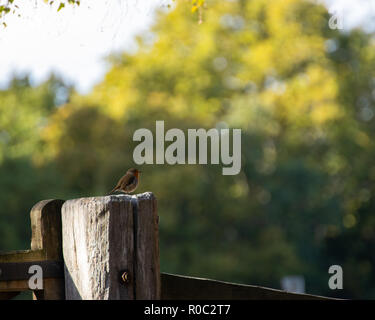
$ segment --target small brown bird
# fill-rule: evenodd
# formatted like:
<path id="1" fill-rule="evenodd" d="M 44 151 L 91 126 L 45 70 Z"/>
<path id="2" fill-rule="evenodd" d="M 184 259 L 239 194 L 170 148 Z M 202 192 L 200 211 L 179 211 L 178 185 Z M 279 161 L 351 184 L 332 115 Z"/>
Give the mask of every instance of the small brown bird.
<path id="1" fill-rule="evenodd" d="M 125 193 L 130 193 L 134 191 L 137 187 L 139 183 L 139 180 L 141 171 L 138 170 L 134 168 L 132 168 L 127 171 L 125 175 L 121 177 L 116 186 L 109 194 L 110 194 L 116 191 L 121 191 Z"/>

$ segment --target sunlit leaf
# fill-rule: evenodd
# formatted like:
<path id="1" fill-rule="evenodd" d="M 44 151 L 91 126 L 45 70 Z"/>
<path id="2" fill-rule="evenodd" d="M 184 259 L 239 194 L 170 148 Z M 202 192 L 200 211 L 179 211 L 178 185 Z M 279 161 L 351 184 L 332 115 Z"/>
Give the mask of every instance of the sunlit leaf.
<path id="1" fill-rule="evenodd" d="M 58 7 L 57 11 L 59 11 L 66 6 L 65 5 L 64 3 L 60 3 L 59 7 Z"/>

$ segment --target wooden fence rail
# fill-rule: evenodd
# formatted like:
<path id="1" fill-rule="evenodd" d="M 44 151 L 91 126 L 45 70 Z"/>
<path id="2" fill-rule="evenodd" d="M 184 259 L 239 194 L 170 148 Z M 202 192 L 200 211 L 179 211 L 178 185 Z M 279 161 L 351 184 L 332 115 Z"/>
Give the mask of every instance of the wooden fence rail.
<path id="1" fill-rule="evenodd" d="M 189 277 L 164 273 L 160 273 L 157 201 L 153 194 L 149 192 L 133 196 L 121 195 L 75 199 L 66 201 L 60 200 L 45 200 L 38 203 L 33 207 L 30 214 L 32 231 L 31 250 L 17 251 L 6 253 L 0 253 L 0 299 L 11 299 L 22 291 L 30 290 L 30 267 L 38 265 L 43 272 L 43 289 L 32 290 L 34 299 L 61 300 L 99 299 L 103 300 L 120 299 L 160 299 L 164 300 L 197 299 L 250 299 L 284 300 L 297 299 L 331 299 L 325 297 L 303 294 L 298 294 L 256 286 L 236 284 L 206 279 Z"/>
<path id="2" fill-rule="evenodd" d="M 33 290 L 34 299 L 55 299 L 59 300 L 65 298 L 64 287 L 64 279 L 60 276 L 56 276 L 60 270 L 56 270 L 58 265 L 60 269 L 63 261 L 62 252 L 61 225 L 61 208 L 64 200 L 45 200 L 36 204 L 32 209 L 30 213 L 32 234 L 31 245 L 31 250 L 18 251 L 0 254 L 0 298 L 10 298 L 22 291 L 29 290 L 29 283 L 30 274 L 28 273 L 30 265 L 40 265 L 44 271 L 43 284 L 43 290 Z"/>

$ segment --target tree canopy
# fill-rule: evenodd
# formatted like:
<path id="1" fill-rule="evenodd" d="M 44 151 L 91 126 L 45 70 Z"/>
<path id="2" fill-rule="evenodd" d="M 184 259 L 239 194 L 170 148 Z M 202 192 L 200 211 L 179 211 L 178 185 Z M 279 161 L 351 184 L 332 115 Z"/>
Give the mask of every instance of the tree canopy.
<path id="1" fill-rule="evenodd" d="M 23 79 L 14 79 L 7 89 L 0 92 L 0 171 L 2 175 L 1 196 L 9 214 L 2 218 L 1 225 L 8 236 L 0 238 L 0 247 L 8 248 L 12 244 L 27 243 L 27 224 L 23 222 L 33 201 L 49 196 L 63 198 L 106 194 L 127 168 L 134 166 L 132 155 L 135 144 L 131 137 L 138 128 L 154 129 L 156 120 L 164 120 L 167 128 L 200 128 L 225 127 L 242 129 L 242 172 L 235 176 L 222 176 L 218 165 L 144 165 L 139 192 L 152 190 L 157 197 L 160 219 L 161 263 L 162 271 L 280 288 L 280 277 L 292 274 L 305 275 L 307 292 L 349 298 L 375 297 L 373 254 L 375 234 L 374 206 L 375 176 L 374 156 L 375 50 L 372 36 L 360 30 L 344 33 L 328 28 L 329 15 L 325 7 L 306 0 L 207 1 L 203 24 L 198 24 L 196 16 L 186 13 L 193 4 L 179 1 L 173 10 L 159 14 L 156 23 L 148 33 L 138 35 L 138 52 L 117 54 L 110 57 L 111 69 L 89 95 L 81 96 L 54 79 L 33 88 Z M 335 293 L 328 288 L 328 267 L 333 264 L 342 265 L 344 272 L 344 290 Z M 56 103 L 59 89 L 71 93 L 65 104 Z M 16 200 L 28 195 L 23 204 Z"/>

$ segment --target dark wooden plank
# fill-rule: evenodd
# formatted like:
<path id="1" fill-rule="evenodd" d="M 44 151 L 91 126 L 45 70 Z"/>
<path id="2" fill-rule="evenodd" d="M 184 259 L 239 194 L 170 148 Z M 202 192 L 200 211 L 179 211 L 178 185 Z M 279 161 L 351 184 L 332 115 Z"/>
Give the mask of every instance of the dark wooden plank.
<path id="1" fill-rule="evenodd" d="M 63 278 L 64 276 L 63 261 L 51 261 L 45 260 L 43 261 L 22 262 L 8 263 L 0 263 L 0 281 L 26 280 L 27 280 L 33 275 L 28 273 L 30 266 L 37 265 L 41 267 L 43 272 L 43 278 Z"/>
<path id="2" fill-rule="evenodd" d="M 329 300 L 334 298 L 305 294 L 301 294 L 291 293 L 279 290 L 250 285 L 245 285 L 207 279 L 190 277 L 165 273 L 161 273 L 161 299 L 164 300 Z"/>
<path id="3" fill-rule="evenodd" d="M 0 281 L 0 293 L 5 292 L 19 292 L 26 291 L 30 290 L 28 282 L 28 280 L 10 280 L 8 281 Z M 7 295 L 4 295 L 4 299 L 5 299 Z"/>
<path id="4" fill-rule="evenodd" d="M 15 291 L 13 292 L 0 292 L 0 300 L 9 300 L 17 296 L 20 292 Z"/>

